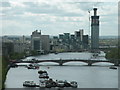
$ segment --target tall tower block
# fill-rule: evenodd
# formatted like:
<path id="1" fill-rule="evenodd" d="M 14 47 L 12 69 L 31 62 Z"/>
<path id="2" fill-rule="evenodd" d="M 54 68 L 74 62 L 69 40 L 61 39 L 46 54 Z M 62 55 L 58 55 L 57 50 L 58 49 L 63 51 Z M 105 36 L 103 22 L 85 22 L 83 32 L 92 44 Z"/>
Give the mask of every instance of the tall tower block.
<path id="1" fill-rule="evenodd" d="M 99 49 L 99 16 L 97 16 L 97 8 L 92 9 L 94 10 L 94 16 L 91 16 L 91 49 Z"/>

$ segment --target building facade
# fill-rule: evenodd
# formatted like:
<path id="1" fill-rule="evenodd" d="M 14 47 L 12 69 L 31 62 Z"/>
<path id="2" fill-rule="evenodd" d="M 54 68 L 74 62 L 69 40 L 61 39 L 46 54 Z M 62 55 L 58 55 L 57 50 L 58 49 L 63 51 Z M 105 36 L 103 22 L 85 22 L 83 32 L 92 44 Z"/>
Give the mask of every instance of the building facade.
<path id="1" fill-rule="evenodd" d="M 99 16 L 97 16 L 97 8 L 92 9 L 94 10 L 94 16 L 91 16 L 91 49 L 99 49 Z"/>
<path id="2" fill-rule="evenodd" d="M 37 32 L 39 31 L 37 30 L 33 32 L 32 31 L 31 40 L 31 49 L 38 52 L 49 52 L 50 48 L 50 42 L 49 35 L 41 35 L 41 31 Z"/>
<path id="3" fill-rule="evenodd" d="M 41 44 L 42 46 L 41 41 L 41 30 L 39 33 L 38 30 L 37 30 L 33 32 L 32 31 L 31 40 L 31 49 L 37 51 L 41 51 L 42 49 L 42 47 Z"/>
<path id="4" fill-rule="evenodd" d="M 41 42 L 42 46 L 41 44 L 42 47 L 41 47 L 43 51 L 47 53 L 48 52 L 50 51 L 50 42 L 49 35 L 41 35 Z"/>

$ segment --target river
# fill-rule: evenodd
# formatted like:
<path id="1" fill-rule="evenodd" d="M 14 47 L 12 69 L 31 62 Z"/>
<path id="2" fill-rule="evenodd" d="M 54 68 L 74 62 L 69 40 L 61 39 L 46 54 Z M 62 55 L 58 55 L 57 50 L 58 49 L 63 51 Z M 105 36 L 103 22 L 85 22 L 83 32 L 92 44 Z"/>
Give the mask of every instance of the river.
<path id="1" fill-rule="evenodd" d="M 81 88 L 118 88 L 118 70 L 109 69 L 109 66 L 114 64 L 106 63 L 96 63 L 92 65 L 94 66 L 87 66 L 87 64 L 82 62 L 70 62 L 66 63 L 62 66 L 60 66 L 56 63 L 50 62 L 46 62 L 42 63 L 38 63 L 40 64 L 40 68 L 39 70 L 27 69 L 27 68 L 23 66 L 19 66 L 18 68 L 11 68 L 8 72 L 6 82 L 5 81 L 6 88 L 23 88 L 23 82 L 26 80 L 32 80 L 38 84 L 39 84 L 39 78 L 38 71 L 41 70 L 45 70 L 48 72 L 49 76 L 55 80 L 62 80 L 73 81 L 77 81 L 78 83 L 78 87 Z M 29 59 L 35 58 L 38 59 L 58 59 L 66 59 L 75 58 L 86 59 L 90 59 L 92 55 L 92 53 L 84 52 L 80 53 L 67 53 L 51 54 L 39 56 L 36 56 L 28 57 L 24 60 Z M 101 56 L 94 59 L 106 60 L 104 56 Z"/>

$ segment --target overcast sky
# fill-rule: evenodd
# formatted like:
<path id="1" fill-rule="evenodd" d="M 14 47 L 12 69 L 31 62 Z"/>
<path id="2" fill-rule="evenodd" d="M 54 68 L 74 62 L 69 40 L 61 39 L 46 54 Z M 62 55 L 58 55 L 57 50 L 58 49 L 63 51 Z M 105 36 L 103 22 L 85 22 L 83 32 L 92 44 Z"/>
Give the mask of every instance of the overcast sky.
<path id="1" fill-rule="evenodd" d="M 98 14 L 100 17 L 100 36 L 106 36 L 110 35 L 115 36 L 113 35 L 118 35 L 118 1 L 116 0 L 109 0 L 112 2 L 102 2 L 105 0 L 97 0 L 97 2 L 95 2 L 96 0 L 86 0 L 83 3 L 82 1 L 84 0 L 31 0 L 5 0 L 3 3 L 1 0 L 0 9 L 0 21 L 2 21 L 2 25 L 0 25 L 0 29 L 2 30 L 2 35 L 31 35 L 32 32 L 37 29 L 38 30 L 42 30 L 42 34 L 51 35 L 57 35 L 63 33 L 75 33 L 73 32 L 80 29 L 84 29 L 84 34 L 89 34 L 89 15 L 88 10 L 92 11 L 91 12 L 90 14 L 92 17 L 93 13 L 93 8 L 96 7 L 98 8 Z"/>

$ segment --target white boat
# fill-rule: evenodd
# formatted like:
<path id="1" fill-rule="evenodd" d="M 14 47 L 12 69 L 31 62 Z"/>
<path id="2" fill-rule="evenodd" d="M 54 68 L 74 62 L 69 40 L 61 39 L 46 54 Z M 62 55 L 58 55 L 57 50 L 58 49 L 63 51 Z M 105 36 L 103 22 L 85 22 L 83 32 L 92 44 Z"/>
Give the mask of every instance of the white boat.
<path id="1" fill-rule="evenodd" d="M 76 88 L 78 87 L 78 85 L 76 81 L 72 81 L 71 83 L 70 81 L 71 87 Z"/>
<path id="2" fill-rule="evenodd" d="M 38 76 L 40 77 L 38 78 L 49 78 L 49 76 L 47 75 L 42 74 Z"/>
<path id="3" fill-rule="evenodd" d="M 36 85 L 37 84 L 33 82 L 35 81 L 25 81 L 23 84 L 23 86 L 30 87 L 35 87 Z"/>
<path id="4" fill-rule="evenodd" d="M 55 83 L 57 83 L 57 87 L 64 87 L 64 81 L 60 80 Z"/>
<path id="5" fill-rule="evenodd" d="M 46 86 L 46 84 L 45 80 L 40 80 L 39 82 L 39 86 L 43 88 L 47 87 Z"/>

